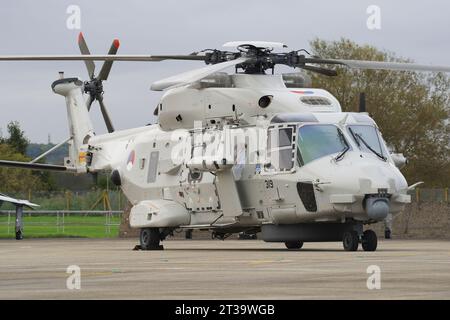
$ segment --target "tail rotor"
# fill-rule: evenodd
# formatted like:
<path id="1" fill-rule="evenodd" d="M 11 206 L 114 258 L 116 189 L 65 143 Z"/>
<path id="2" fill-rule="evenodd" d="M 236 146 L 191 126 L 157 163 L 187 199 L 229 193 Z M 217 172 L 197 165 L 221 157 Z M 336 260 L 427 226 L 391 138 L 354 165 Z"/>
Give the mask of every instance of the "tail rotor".
<path id="1" fill-rule="evenodd" d="M 112 67 L 113 61 L 107 60 L 103 63 L 102 67 L 98 75 L 95 75 L 95 63 L 91 60 L 85 60 L 86 67 L 89 75 L 90 80 L 84 83 L 84 92 L 89 95 L 86 103 L 87 105 L 87 109 L 90 110 L 93 102 L 98 101 L 102 115 L 109 133 L 114 132 L 115 130 L 103 99 L 103 81 L 107 80 Z M 89 49 L 82 33 L 80 33 L 78 39 L 79 48 L 82 55 L 90 55 Z M 120 44 L 119 40 L 115 39 L 112 44 L 108 52 L 108 55 L 116 55 Z"/>

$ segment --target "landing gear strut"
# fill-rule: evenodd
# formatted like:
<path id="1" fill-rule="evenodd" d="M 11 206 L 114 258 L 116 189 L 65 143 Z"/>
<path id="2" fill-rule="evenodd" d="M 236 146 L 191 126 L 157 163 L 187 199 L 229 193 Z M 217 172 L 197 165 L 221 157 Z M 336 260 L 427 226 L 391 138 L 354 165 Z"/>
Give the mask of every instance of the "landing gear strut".
<path id="1" fill-rule="evenodd" d="M 140 249 L 143 250 L 163 250 L 163 246 L 159 244 L 162 239 L 162 237 L 159 228 L 142 228 L 140 234 Z"/>
<path id="2" fill-rule="evenodd" d="M 15 228 L 16 240 L 22 240 L 23 238 L 23 205 L 16 205 L 16 215 Z"/>

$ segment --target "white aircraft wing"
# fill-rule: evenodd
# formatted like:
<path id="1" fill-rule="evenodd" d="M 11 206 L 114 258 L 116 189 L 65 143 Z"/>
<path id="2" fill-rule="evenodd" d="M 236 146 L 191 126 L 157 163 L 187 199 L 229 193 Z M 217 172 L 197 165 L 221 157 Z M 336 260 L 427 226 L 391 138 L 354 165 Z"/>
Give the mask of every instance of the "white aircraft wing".
<path id="1" fill-rule="evenodd" d="M 3 202 L 11 203 L 15 205 L 21 205 L 26 206 L 31 208 L 36 207 L 40 206 L 39 205 L 32 203 L 27 200 L 23 200 L 17 199 L 7 196 L 3 194 L 0 194 L 0 204 Z"/>

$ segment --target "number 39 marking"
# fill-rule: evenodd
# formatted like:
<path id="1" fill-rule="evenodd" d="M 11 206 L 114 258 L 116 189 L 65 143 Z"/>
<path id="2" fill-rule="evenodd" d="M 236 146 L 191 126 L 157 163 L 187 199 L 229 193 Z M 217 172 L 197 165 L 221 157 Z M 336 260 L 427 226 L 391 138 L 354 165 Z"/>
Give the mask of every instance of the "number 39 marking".
<path id="1" fill-rule="evenodd" d="M 274 187 L 273 185 L 273 181 L 271 180 L 265 180 L 266 189 L 272 188 Z"/>

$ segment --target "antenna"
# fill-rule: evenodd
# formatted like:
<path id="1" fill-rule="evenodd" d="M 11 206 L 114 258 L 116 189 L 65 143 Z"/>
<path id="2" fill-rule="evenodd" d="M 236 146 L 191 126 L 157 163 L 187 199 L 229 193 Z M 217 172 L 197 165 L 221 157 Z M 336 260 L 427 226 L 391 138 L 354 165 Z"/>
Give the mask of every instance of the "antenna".
<path id="1" fill-rule="evenodd" d="M 362 112 L 366 112 L 366 97 L 364 92 L 361 92 L 359 98 L 359 110 L 357 111 Z"/>

